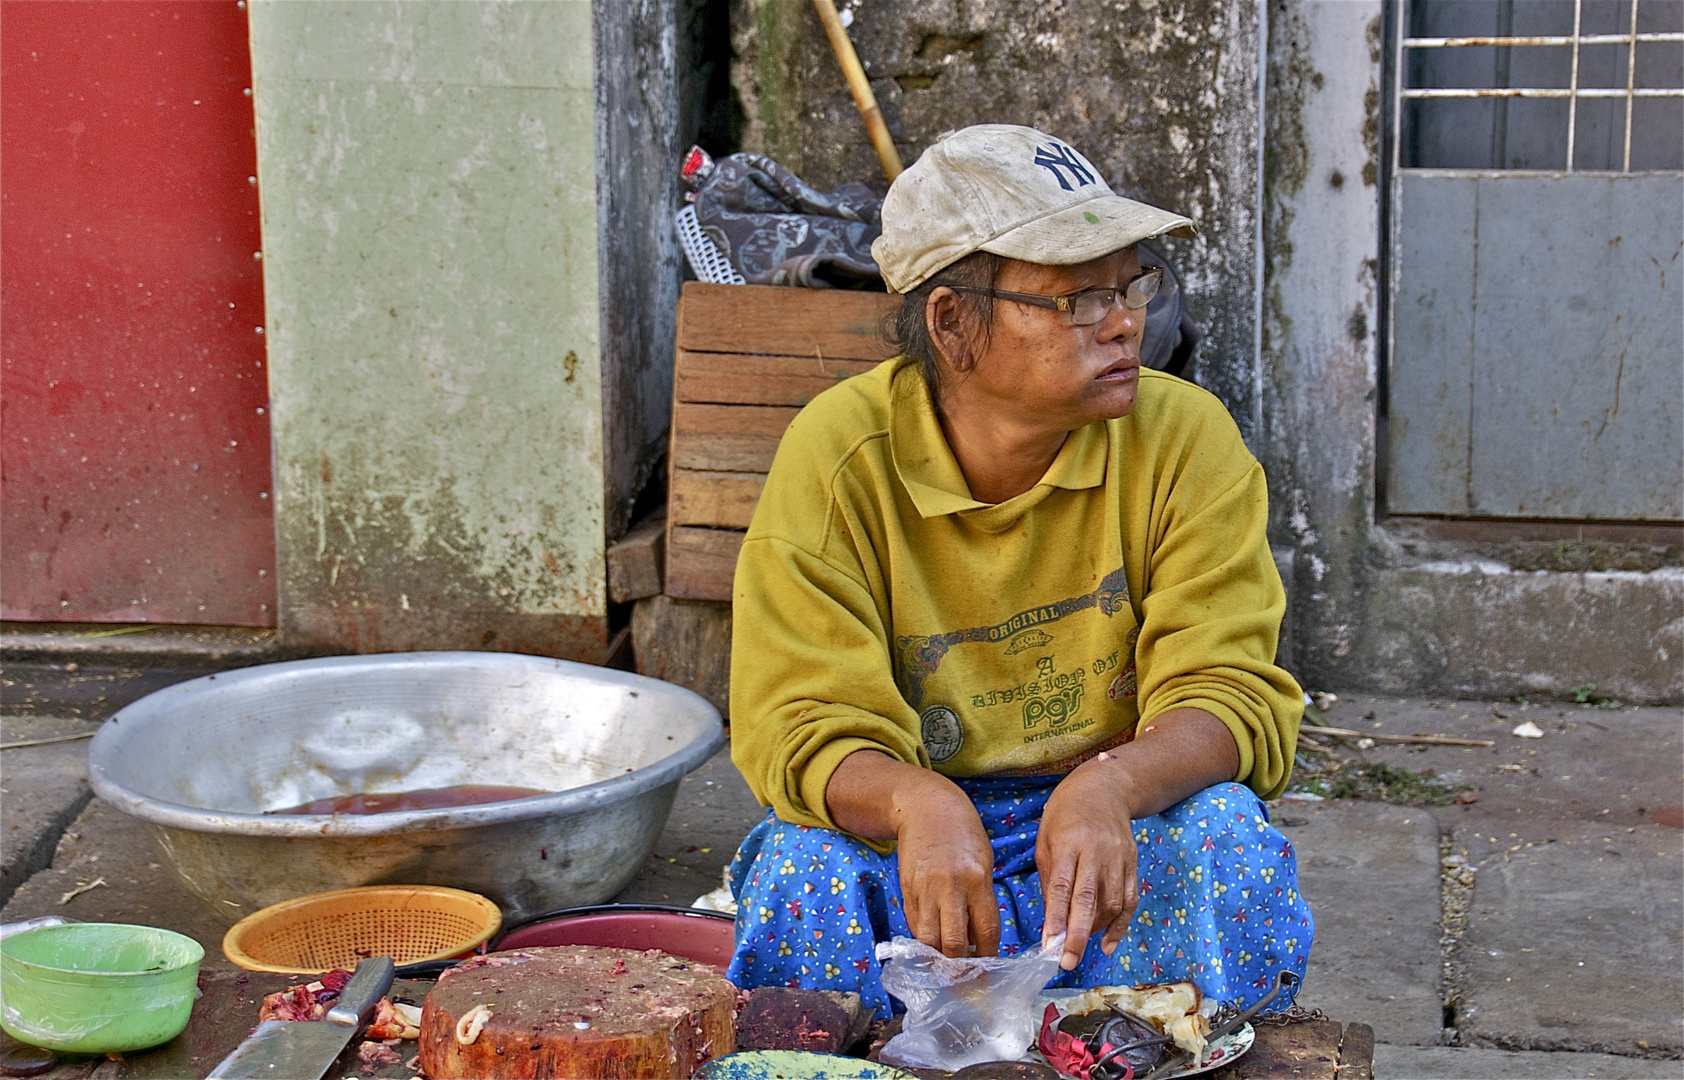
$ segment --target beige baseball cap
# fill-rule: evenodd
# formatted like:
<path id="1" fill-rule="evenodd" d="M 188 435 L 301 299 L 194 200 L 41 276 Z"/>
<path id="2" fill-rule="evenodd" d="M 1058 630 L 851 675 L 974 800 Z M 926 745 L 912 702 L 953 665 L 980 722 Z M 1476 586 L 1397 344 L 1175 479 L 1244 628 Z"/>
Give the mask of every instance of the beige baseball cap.
<path id="1" fill-rule="evenodd" d="M 1196 231 L 1189 218 L 1115 195 L 1094 165 L 1065 142 L 1031 127 L 989 124 L 963 128 L 931 146 L 893 182 L 881 208 L 882 233 L 870 249 L 891 291 L 905 294 L 956 260 L 979 250 L 1033 263 L 1064 266 L 1084 262 L 1145 240 L 1167 234 L 1189 237 Z"/>

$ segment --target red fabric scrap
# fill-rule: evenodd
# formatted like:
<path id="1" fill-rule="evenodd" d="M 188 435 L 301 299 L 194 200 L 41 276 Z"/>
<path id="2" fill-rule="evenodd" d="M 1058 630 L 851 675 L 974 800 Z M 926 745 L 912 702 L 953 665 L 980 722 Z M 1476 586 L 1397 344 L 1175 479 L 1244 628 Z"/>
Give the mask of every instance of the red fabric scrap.
<path id="1" fill-rule="evenodd" d="M 1056 1005 L 1049 1003 L 1046 1008 L 1037 1045 L 1049 1064 L 1061 1074 L 1086 1079 L 1095 1059 L 1083 1041 L 1056 1029 L 1060 1018 Z"/>

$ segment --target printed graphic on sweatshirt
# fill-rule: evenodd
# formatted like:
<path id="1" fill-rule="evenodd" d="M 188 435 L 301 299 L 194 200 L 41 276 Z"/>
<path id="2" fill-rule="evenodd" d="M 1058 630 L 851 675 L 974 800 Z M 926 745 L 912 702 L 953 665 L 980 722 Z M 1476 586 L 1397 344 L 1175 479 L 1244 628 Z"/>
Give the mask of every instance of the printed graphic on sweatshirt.
<path id="1" fill-rule="evenodd" d="M 921 739 L 933 763 L 940 764 L 952 759 L 962 748 L 964 740 L 963 725 L 957 713 L 947 705 L 933 705 L 921 713 Z"/>
<path id="2" fill-rule="evenodd" d="M 903 696 L 915 709 L 922 706 L 924 685 L 954 646 L 975 642 L 1012 643 L 1027 631 L 1043 627 L 1074 614 L 1096 608 L 1108 618 L 1127 608 L 1129 599 L 1125 569 L 1120 567 L 1104 577 L 1093 592 L 1022 611 L 997 624 L 952 631 L 931 636 L 907 635 L 896 639 L 897 652 L 896 677 Z M 1007 644 L 1007 654 L 1012 655 L 1012 645 Z M 1037 646 L 1027 645 L 1020 652 Z"/>
<path id="3" fill-rule="evenodd" d="M 1027 651 L 1045 648 L 1053 643 L 1054 637 L 1038 627 L 1019 634 L 1012 638 L 1010 643 L 1005 650 L 1006 656 L 1015 656 Z"/>
<path id="4" fill-rule="evenodd" d="M 973 693 L 970 704 L 975 712 L 1006 707 L 1021 715 L 1022 742 L 1029 743 L 1090 728 L 1096 721 L 1077 719 L 1085 696 L 1104 687 L 1105 699 L 1112 701 L 1137 695 L 1135 648 L 1139 635 L 1138 626 L 1131 629 L 1123 647 L 1088 662 L 1062 669 L 1055 653 L 1037 658 L 1035 677 L 1017 685 Z"/>

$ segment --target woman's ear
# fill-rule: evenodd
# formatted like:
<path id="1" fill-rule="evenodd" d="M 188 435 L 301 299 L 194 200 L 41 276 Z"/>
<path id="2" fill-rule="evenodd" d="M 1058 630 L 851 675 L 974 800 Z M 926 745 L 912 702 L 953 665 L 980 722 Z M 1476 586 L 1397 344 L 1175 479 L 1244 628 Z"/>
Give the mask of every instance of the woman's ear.
<path id="1" fill-rule="evenodd" d="M 970 337 L 967 331 L 968 314 L 955 291 L 946 287 L 937 287 L 928 297 L 925 307 L 926 328 L 930 339 L 945 364 L 957 372 L 968 371 L 974 365 Z"/>

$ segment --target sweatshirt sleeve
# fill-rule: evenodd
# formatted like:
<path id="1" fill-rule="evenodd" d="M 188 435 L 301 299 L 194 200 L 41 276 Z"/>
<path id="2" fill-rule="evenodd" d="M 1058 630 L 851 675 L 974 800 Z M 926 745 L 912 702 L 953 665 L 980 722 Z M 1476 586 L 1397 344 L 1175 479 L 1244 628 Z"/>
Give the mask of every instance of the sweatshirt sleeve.
<path id="1" fill-rule="evenodd" d="M 1273 663 L 1286 599 L 1267 540 L 1267 489 L 1265 475 L 1233 430 L 1228 441 L 1207 426 L 1190 468 L 1178 474 L 1157 518 L 1156 540 L 1148 553 L 1147 588 L 1141 604 L 1143 620 L 1136 655 L 1143 723 L 1176 708 L 1195 707 L 1215 715 L 1230 729 L 1239 748 L 1240 765 L 1235 780 L 1248 784 L 1264 798 L 1278 797 L 1290 777 L 1304 696 L 1291 675 Z M 1198 461 L 1213 463 L 1205 477 L 1198 474 Z"/>
<path id="2" fill-rule="evenodd" d="M 779 499 L 764 501 L 739 557 L 735 580 L 731 675 L 732 757 L 757 798 L 791 823 L 836 829 L 824 799 L 829 778 L 844 758 L 860 749 L 878 750 L 900 760 L 926 767 L 930 764 L 918 733 L 918 718 L 896 688 L 884 614 L 858 570 L 826 558 L 778 532 Z"/>

